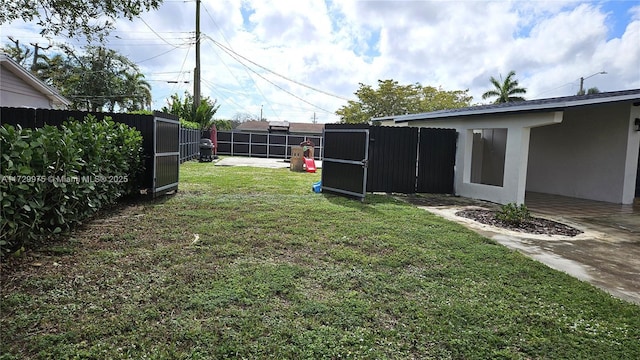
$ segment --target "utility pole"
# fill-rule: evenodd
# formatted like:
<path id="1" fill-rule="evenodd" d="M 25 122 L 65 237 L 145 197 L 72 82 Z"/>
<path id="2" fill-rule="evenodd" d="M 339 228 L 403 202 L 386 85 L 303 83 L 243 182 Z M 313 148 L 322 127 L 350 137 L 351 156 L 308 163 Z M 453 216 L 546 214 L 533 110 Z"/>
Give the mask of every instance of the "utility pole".
<path id="1" fill-rule="evenodd" d="M 578 94 L 579 95 L 583 95 L 585 94 L 584 85 L 583 87 L 584 81 L 584 80 L 597 75 L 602 74 L 607 74 L 607 72 L 605 71 L 600 71 L 602 72 L 598 72 L 586 77 L 581 77 L 580 80 L 580 88 Z"/>
<path id="2" fill-rule="evenodd" d="M 196 45 L 196 62 L 194 74 L 194 107 L 196 108 L 200 105 L 201 97 L 201 86 L 200 79 L 201 81 L 200 66 L 200 6 L 201 0 L 196 0 Z"/>

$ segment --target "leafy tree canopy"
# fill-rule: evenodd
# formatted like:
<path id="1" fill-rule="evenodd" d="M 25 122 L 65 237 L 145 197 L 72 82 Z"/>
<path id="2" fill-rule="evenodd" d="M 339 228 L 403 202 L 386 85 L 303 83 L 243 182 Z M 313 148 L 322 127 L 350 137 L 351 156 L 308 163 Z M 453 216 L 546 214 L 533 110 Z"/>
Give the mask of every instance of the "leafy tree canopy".
<path id="1" fill-rule="evenodd" d="M 41 29 L 40 33 L 45 36 L 54 35 L 61 35 L 72 38 L 83 36 L 89 40 L 96 39 L 102 40 L 114 27 L 115 19 L 122 18 L 131 20 L 145 11 L 156 9 L 162 4 L 162 0 L 50 0 L 28 1 L 2 0 L 0 4 L 0 26 L 18 19 L 28 22 L 35 22 Z"/>
<path id="2" fill-rule="evenodd" d="M 583 90 L 577 92 L 577 95 L 583 95 L 587 94 L 591 95 L 592 94 L 596 94 L 600 93 L 600 90 L 596 87 L 592 87 L 588 89 L 587 90 L 586 92 Z"/>
<path id="3" fill-rule="evenodd" d="M 401 85 L 395 80 L 378 80 L 378 89 L 374 89 L 370 86 L 360 83 L 360 87 L 355 93 L 359 101 L 351 100 L 344 106 L 337 110 L 336 114 L 340 116 L 340 123 L 365 123 L 374 117 L 379 117 L 417 113 L 464 107 L 469 106 L 472 99 L 467 90 L 446 91 L 439 88 L 428 86 L 423 86 L 419 83 L 407 85 Z"/>
<path id="4" fill-rule="evenodd" d="M 524 97 L 517 95 L 522 95 L 526 93 L 526 88 L 519 87 L 518 80 L 515 79 L 515 71 L 511 70 L 503 81 L 500 75 L 500 81 L 493 77 L 489 79 L 494 88 L 485 92 L 482 96 L 482 99 L 487 99 L 493 97 L 497 97 L 494 103 L 504 103 L 514 101 L 525 101 Z"/>
<path id="5" fill-rule="evenodd" d="M 163 107 L 161 111 L 178 116 L 181 120 L 199 124 L 200 130 L 209 130 L 214 124 L 218 130 L 231 130 L 231 122 L 228 120 L 217 120 L 212 118 L 220 107 L 215 99 L 213 100 L 208 97 L 202 98 L 200 103 L 196 108 L 194 105 L 194 99 L 192 95 L 185 91 L 183 99 L 176 93 L 167 100 L 168 106 Z"/>

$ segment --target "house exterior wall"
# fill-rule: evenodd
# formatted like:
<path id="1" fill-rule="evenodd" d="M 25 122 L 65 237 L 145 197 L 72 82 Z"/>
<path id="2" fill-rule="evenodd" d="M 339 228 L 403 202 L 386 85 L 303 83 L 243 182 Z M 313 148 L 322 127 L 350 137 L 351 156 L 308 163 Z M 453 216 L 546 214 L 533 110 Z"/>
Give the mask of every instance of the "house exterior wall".
<path id="1" fill-rule="evenodd" d="M 628 103 L 612 103 L 614 104 L 595 105 L 565 110 L 563 123 L 532 129 L 531 133 L 527 175 L 526 190 L 572 197 L 617 203 L 632 203 L 635 191 L 635 178 L 637 173 L 638 139 L 640 135 L 632 129 L 634 117 L 631 112 L 632 106 Z"/>
<path id="2" fill-rule="evenodd" d="M 49 109 L 53 108 L 50 100 L 43 94 L 25 82 L 3 66 L 0 66 L 0 105 L 8 107 L 24 107 Z"/>
<path id="3" fill-rule="evenodd" d="M 457 147 L 454 188 L 457 195 L 490 201 L 503 204 L 512 203 L 524 203 L 529 147 L 529 137 L 531 128 L 562 122 L 562 112 L 539 113 L 500 115 L 486 115 L 469 117 L 451 118 L 443 120 L 414 120 L 409 122 L 395 124 L 387 120 L 381 125 L 394 125 L 418 127 L 445 128 L 455 128 L 459 133 Z M 506 149 L 505 153 L 503 186 L 498 186 L 480 184 L 472 182 L 473 132 L 479 129 L 507 129 Z"/>

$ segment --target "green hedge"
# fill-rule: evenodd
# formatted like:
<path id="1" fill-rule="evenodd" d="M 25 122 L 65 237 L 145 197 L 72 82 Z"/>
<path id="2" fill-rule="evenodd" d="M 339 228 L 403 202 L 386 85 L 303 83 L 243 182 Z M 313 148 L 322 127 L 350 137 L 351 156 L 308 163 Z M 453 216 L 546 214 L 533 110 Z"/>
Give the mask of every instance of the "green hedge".
<path id="1" fill-rule="evenodd" d="M 89 114 L 82 123 L 71 119 L 58 128 L 49 126 L 33 130 L 17 128 L 6 124 L 0 128 L 0 198 L 2 216 L 0 220 L 0 258 L 19 249 L 30 248 L 70 229 L 90 216 L 105 205 L 113 204 L 119 197 L 136 192 L 139 178 L 143 172 L 142 149 L 142 137 L 140 132 L 123 124 L 113 122 L 109 117 L 100 121 Z"/>
<path id="2" fill-rule="evenodd" d="M 189 121 L 182 119 L 180 119 L 180 123 L 183 128 L 200 130 L 200 124 L 199 124 L 195 122 Z"/>

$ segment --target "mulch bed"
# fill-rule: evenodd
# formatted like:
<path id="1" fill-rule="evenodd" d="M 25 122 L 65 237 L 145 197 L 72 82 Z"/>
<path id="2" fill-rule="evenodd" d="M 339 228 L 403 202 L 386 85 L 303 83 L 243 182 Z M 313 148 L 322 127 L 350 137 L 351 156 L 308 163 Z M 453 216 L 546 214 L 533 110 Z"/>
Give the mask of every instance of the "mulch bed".
<path id="1" fill-rule="evenodd" d="M 484 224 L 494 226 L 525 233 L 551 235 L 575 236 L 583 232 L 582 231 L 567 225 L 546 219 L 531 217 L 528 221 L 517 224 L 513 224 L 502 221 L 495 218 L 495 211 L 483 209 L 469 209 L 456 212 L 456 215 L 474 220 Z"/>

